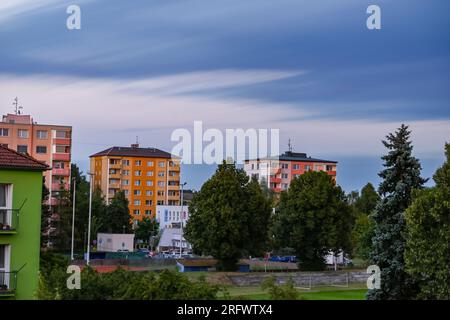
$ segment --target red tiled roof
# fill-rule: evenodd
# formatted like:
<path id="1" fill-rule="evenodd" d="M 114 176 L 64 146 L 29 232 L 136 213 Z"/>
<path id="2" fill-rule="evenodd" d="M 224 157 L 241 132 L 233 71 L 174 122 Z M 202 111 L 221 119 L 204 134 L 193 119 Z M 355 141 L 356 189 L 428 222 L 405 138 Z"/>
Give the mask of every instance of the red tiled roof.
<path id="1" fill-rule="evenodd" d="M 44 163 L 37 160 L 30 156 L 23 154 L 17 152 L 4 146 L 0 146 L 0 169 L 20 169 L 41 171 L 48 170 L 49 166 Z"/>

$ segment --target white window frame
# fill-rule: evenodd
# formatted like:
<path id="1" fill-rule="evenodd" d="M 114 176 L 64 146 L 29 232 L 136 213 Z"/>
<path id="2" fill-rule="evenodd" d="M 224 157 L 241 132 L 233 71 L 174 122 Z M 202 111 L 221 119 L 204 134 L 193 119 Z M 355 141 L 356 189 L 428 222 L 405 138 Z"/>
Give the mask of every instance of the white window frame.
<path id="1" fill-rule="evenodd" d="M 11 225 L 12 221 L 12 202 L 13 188 L 13 184 L 3 183 L 1 184 L 6 186 L 6 193 L 5 191 L 6 200 L 5 202 L 6 206 L 1 206 L 0 209 L 4 209 L 7 210 L 7 216 L 6 223 L 9 225 Z"/>

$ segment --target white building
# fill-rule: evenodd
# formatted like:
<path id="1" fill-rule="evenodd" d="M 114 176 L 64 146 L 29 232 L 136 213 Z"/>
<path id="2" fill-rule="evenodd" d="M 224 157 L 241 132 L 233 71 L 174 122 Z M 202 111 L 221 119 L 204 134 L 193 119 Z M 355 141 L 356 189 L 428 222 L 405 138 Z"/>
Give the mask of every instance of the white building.
<path id="1" fill-rule="evenodd" d="M 189 218 L 188 206 L 184 205 L 182 210 L 181 206 L 171 205 L 156 205 L 156 220 L 158 221 L 160 229 L 161 230 L 168 228 L 180 228 L 180 223 L 183 223 L 183 227 L 185 227 L 186 223 Z"/>
<path id="2" fill-rule="evenodd" d="M 127 251 L 132 252 L 134 248 L 134 234 L 119 234 L 97 233 L 97 251 L 102 252 L 110 252 Z"/>
<path id="3" fill-rule="evenodd" d="M 180 248 L 180 238 L 181 240 L 181 245 L 183 253 L 192 251 L 192 247 L 190 243 L 186 241 L 186 240 L 181 234 L 181 228 L 164 228 L 158 246 L 158 252 L 179 252 Z"/>

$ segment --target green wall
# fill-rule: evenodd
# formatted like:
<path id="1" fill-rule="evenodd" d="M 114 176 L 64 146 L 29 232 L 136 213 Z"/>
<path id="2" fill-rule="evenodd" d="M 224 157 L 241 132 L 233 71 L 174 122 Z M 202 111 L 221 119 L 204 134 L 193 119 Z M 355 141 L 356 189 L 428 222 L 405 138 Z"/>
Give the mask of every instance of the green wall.
<path id="1" fill-rule="evenodd" d="M 18 273 L 17 280 L 17 287 L 15 299 L 34 299 L 37 290 L 39 266 L 40 241 L 41 208 L 42 186 L 42 171 L 8 170 L 0 169 L 0 183 L 9 183 L 13 184 L 13 209 L 19 209 L 25 199 L 27 200 L 19 214 L 19 225 L 17 234 L 11 235 L 0 235 L 0 244 L 7 244 L 11 245 L 11 261 L 10 270 L 13 271 L 21 268 L 26 263 L 25 267 Z"/>

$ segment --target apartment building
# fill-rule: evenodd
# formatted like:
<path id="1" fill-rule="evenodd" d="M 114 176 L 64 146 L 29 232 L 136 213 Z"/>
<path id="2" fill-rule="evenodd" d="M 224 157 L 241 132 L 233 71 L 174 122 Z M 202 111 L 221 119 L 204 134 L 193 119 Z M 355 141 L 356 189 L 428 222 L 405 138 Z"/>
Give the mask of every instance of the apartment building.
<path id="1" fill-rule="evenodd" d="M 259 181 L 266 183 L 268 187 L 278 193 L 284 190 L 287 190 L 292 179 L 308 171 L 323 171 L 330 175 L 335 181 L 336 179 L 337 161 L 319 159 L 308 157 L 306 153 L 299 153 L 288 151 L 277 157 L 271 157 L 249 160 L 245 160 L 244 169 L 249 176 L 256 176 Z"/>
<path id="2" fill-rule="evenodd" d="M 171 206 L 180 204 L 180 159 L 167 152 L 154 148 L 140 148 L 138 144 L 134 144 L 129 147 L 112 147 L 90 156 L 90 171 L 93 175 L 94 186 L 100 187 L 108 203 L 119 190 L 123 190 L 129 201 L 129 208 L 135 224 L 144 217 L 155 217 L 156 213 L 156 206 L 167 205 Z"/>
<path id="3" fill-rule="evenodd" d="M 57 195 L 61 188 L 70 189 L 70 178 L 71 174 L 70 169 L 71 166 L 72 126 L 37 124 L 30 115 L 14 114 L 8 114 L 3 116 L 0 125 L 0 145 L 14 150 L 20 153 L 27 154 L 36 159 L 50 166 L 52 169 L 44 172 L 46 186 L 49 190 L 52 197 L 50 205 L 55 204 Z"/>
<path id="4" fill-rule="evenodd" d="M 42 172 L 49 169 L 47 165 L 31 157 L 7 148 L 0 145 L 0 300 L 5 299 L 33 299 L 38 287 L 39 260 L 40 250 L 40 234 L 42 191 Z"/>

